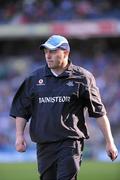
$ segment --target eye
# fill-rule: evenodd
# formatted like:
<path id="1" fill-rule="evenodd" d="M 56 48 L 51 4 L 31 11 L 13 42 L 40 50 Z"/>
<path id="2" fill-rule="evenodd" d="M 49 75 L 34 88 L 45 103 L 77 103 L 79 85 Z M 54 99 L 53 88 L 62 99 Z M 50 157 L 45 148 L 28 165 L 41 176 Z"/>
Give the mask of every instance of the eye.
<path id="1" fill-rule="evenodd" d="M 58 52 L 56 51 L 58 50 L 52 50 L 49 52 L 54 53 Z"/>
<path id="2" fill-rule="evenodd" d="M 45 54 L 46 53 L 55 54 L 57 51 L 57 49 L 54 50 L 44 49 Z"/>

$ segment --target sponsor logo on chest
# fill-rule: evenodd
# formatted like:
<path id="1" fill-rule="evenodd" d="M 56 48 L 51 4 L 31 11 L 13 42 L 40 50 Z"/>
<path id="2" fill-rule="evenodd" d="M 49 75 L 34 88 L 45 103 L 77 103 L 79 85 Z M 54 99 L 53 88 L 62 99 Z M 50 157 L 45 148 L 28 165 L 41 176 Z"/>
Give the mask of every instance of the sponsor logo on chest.
<path id="1" fill-rule="evenodd" d="M 58 103 L 56 102 L 61 103 L 66 102 L 70 102 L 70 96 L 55 96 L 53 97 L 39 97 L 39 101 L 40 105 L 42 103 Z"/>

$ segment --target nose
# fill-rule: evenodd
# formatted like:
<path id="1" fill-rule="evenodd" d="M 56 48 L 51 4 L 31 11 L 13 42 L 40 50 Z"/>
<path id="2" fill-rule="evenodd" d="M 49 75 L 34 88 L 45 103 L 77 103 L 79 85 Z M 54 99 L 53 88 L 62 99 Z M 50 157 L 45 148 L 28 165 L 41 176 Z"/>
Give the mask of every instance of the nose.
<path id="1" fill-rule="evenodd" d="M 49 51 L 47 54 L 48 59 L 49 58 L 51 58 L 51 53 Z"/>
<path id="2" fill-rule="evenodd" d="M 50 51 L 47 51 L 46 54 L 47 59 L 50 59 L 51 58 L 51 54 Z"/>

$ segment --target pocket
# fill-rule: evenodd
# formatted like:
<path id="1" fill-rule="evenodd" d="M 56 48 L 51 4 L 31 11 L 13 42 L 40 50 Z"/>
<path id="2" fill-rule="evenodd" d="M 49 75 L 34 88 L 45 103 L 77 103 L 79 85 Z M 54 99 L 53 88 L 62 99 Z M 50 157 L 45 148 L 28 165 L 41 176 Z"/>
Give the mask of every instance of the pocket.
<path id="1" fill-rule="evenodd" d="M 84 145 L 84 139 L 80 139 L 82 140 L 78 140 L 74 141 L 73 155 L 75 155 L 82 156 Z"/>
<path id="2" fill-rule="evenodd" d="M 83 140 L 79 140 L 81 141 L 77 140 L 69 139 L 67 140 L 62 143 L 62 147 L 61 147 L 63 152 L 68 156 L 68 155 L 72 156 L 70 155 L 75 156 L 81 156 L 83 149 Z"/>
<path id="3" fill-rule="evenodd" d="M 74 145 L 72 153 L 73 153 L 73 156 L 80 156 L 81 152 L 80 143 L 77 139 L 75 142 L 74 140 Z"/>

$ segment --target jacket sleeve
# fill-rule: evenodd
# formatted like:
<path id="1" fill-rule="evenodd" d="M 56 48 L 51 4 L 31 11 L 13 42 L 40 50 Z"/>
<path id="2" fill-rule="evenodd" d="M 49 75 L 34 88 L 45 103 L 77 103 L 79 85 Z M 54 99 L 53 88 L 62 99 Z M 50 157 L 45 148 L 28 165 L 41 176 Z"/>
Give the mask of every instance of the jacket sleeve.
<path id="1" fill-rule="evenodd" d="M 10 116 L 11 116 L 15 118 L 17 117 L 21 117 L 27 120 L 28 121 L 31 116 L 31 106 L 32 102 L 30 94 L 30 84 L 27 78 L 21 85 L 17 91 L 13 99 L 10 111 Z"/>
<path id="2" fill-rule="evenodd" d="M 86 85 L 84 86 L 83 101 L 84 106 L 88 108 L 88 112 L 90 117 L 94 117 L 96 118 L 101 117 L 106 114 L 106 111 L 104 106 L 101 100 L 101 98 L 100 94 L 99 89 L 96 85 L 96 82 L 94 76 L 90 73 L 88 77 L 87 79 L 86 77 Z"/>

